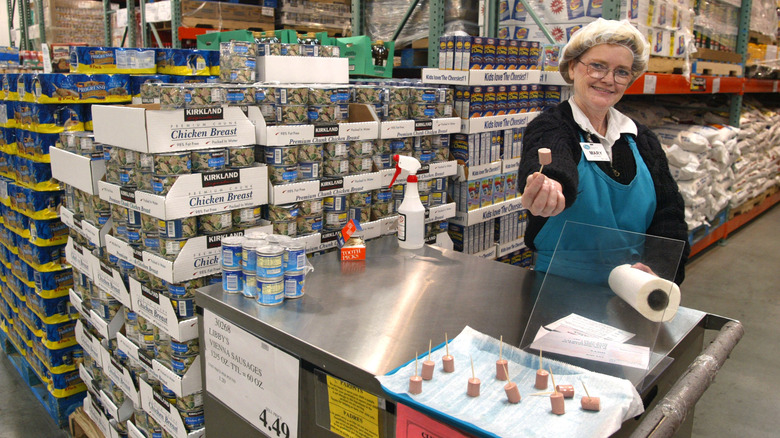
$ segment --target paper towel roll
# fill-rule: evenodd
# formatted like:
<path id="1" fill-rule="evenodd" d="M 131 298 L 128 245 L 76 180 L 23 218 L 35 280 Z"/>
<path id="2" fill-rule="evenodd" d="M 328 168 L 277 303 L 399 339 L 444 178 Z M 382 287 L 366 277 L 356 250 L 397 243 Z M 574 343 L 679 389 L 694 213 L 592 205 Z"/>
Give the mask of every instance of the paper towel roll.
<path id="1" fill-rule="evenodd" d="M 658 277 L 625 264 L 614 268 L 609 275 L 608 283 L 612 291 L 649 320 L 656 322 L 663 322 L 670 321 L 676 313 L 680 302 L 680 291 L 678 285 L 670 281 Z"/>

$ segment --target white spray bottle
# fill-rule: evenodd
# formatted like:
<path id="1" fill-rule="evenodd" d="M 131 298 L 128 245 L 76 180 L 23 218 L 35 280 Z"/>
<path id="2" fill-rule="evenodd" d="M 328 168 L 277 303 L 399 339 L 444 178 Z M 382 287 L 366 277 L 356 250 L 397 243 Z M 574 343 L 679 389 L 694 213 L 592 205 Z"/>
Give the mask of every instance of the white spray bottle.
<path id="1" fill-rule="evenodd" d="M 418 189 L 418 181 L 416 172 L 420 169 L 421 165 L 419 161 L 413 157 L 398 155 L 394 155 L 393 159 L 397 162 L 396 167 L 396 171 L 390 185 L 391 188 L 402 170 L 409 172 L 403 200 L 398 209 L 399 217 L 397 231 L 397 235 L 399 246 L 404 249 L 417 249 L 422 248 L 425 242 L 424 237 L 424 231 L 425 209 L 420 200 Z"/>

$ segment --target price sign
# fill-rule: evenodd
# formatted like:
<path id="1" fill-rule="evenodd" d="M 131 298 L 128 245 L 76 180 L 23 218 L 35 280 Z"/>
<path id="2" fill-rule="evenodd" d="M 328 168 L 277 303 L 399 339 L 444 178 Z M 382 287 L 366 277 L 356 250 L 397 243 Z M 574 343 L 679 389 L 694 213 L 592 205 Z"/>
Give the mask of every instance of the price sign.
<path id="1" fill-rule="evenodd" d="M 657 80 L 657 76 L 648 74 L 644 74 L 643 94 L 655 94 L 656 90 Z"/>
<path id="2" fill-rule="evenodd" d="M 204 313 L 204 323 L 205 385 L 207 391 L 238 414 L 254 427 L 270 437 L 297 438 L 298 420 L 299 361 L 294 357 L 265 342 L 231 322 L 206 309 Z"/>

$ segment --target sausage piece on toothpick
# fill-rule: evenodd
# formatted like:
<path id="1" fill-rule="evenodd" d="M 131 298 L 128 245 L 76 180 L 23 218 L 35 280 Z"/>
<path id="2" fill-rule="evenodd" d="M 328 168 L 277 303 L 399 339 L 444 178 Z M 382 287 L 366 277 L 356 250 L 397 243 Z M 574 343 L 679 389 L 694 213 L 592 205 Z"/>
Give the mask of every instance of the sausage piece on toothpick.
<path id="1" fill-rule="evenodd" d="M 505 365 L 504 373 L 505 373 L 507 377 L 508 383 L 504 386 L 505 392 L 509 402 L 513 404 L 519 403 L 521 401 L 521 397 L 519 389 L 515 383 L 511 382 L 508 378 L 508 370 Z"/>
<path id="2" fill-rule="evenodd" d="M 468 379 L 467 395 L 471 397 L 476 397 L 480 395 L 480 387 L 481 383 L 479 379 L 475 375 L 473 363 L 473 357 L 471 360 L 472 374 L 472 378 Z"/>
<path id="3" fill-rule="evenodd" d="M 415 355 L 415 372 L 414 376 L 410 378 L 409 383 L 409 388 L 408 392 L 411 394 L 420 394 L 422 391 L 422 377 L 418 375 L 418 365 L 417 352 Z"/>
<path id="4" fill-rule="evenodd" d="M 552 414 L 561 415 L 565 414 L 565 407 L 563 394 L 562 394 L 556 390 L 550 397 Z M 550 368 L 550 375 L 553 384 L 553 388 L 556 388 L 554 377 Z"/>
<path id="5" fill-rule="evenodd" d="M 449 354 L 448 345 L 447 333 L 445 331 L 445 343 L 446 355 L 442 357 L 442 363 L 444 372 L 449 373 L 454 372 L 455 368 L 454 363 L 454 357 Z"/>
<path id="6" fill-rule="evenodd" d="M 496 362 L 496 380 L 504 381 L 508 379 L 508 361 L 502 357 L 503 338 L 501 335 L 500 341 L 499 358 Z"/>
<path id="7" fill-rule="evenodd" d="M 545 165 L 549 165 L 552 161 L 551 150 L 547 148 L 542 148 L 538 149 L 538 155 L 539 161 L 541 165 L 539 172 L 541 173 Z"/>
<path id="8" fill-rule="evenodd" d="M 539 363 L 539 368 L 536 373 L 535 388 L 542 390 L 547 389 L 548 385 L 548 376 L 549 376 L 548 372 L 543 369 L 542 362 L 542 352 L 540 349 L 539 358 L 540 362 Z"/>
<path id="9" fill-rule="evenodd" d="M 435 364 L 431 359 L 431 340 L 429 340 L 429 354 L 427 359 L 423 362 L 421 375 L 423 380 L 431 380 L 433 376 Z"/>
<path id="10" fill-rule="evenodd" d="M 581 406 L 583 410 L 596 411 L 600 411 L 600 397 L 591 397 L 588 392 L 586 387 L 582 381 L 581 383 L 585 391 L 587 396 L 581 398 Z"/>

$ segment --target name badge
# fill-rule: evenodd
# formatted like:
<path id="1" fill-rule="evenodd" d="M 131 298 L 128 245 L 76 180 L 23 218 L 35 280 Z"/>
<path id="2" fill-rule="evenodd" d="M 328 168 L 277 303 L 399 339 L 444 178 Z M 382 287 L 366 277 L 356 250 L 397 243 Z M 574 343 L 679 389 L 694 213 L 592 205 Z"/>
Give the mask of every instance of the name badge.
<path id="1" fill-rule="evenodd" d="M 583 152 L 587 161 L 610 161 L 605 149 L 601 143 L 584 142 L 580 142 L 580 145 Z"/>

